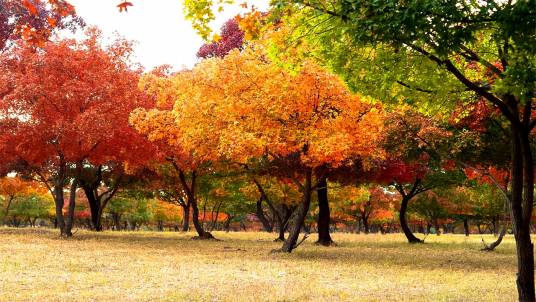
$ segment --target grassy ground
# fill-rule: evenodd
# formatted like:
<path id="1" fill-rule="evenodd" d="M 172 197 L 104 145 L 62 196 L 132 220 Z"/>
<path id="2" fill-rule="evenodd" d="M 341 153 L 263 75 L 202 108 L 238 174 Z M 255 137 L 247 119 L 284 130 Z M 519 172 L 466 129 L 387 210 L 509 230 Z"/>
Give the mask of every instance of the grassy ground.
<path id="1" fill-rule="evenodd" d="M 515 279 L 515 255 L 513 239 L 508 236 L 496 252 L 479 252 L 481 236 L 473 235 L 469 238 L 459 235 L 429 236 L 425 245 L 408 245 L 401 235 L 374 235 L 333 234 L 338 247 L 319 247 L 312 244 L 315 239 L 313 235 L 292 254 L 269 253 L 273 249 L 280 247 L 280 243 L 271 242 L 275 235 L 262 233 L 214 233 L 221 241 L 206 241 L 190 240 L 193 234 L 143 232 L 106 232 L 97 234 L 80 230 L 71 240 L 59 239 L 54 230 L 0 228 L 0 301 L 289 301 L 512 301 L 516 300 Z"/>

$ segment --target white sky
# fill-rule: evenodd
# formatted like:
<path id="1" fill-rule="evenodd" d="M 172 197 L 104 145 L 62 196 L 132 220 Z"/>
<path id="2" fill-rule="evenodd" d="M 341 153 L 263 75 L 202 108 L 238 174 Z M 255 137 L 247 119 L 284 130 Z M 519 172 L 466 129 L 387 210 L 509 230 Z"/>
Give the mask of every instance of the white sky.
<path id="1" fill-rule="evenodd" d="M 192 28 L 191 23 L 183 18 L 182 0 L 129 0 L 135 5 L 129 8 L 128 13 L 119 13 L 117 6 L 122 0 L 69 0 L 75 7 L 78 15 L 82 17 L 88 25 L 94 25 L 100 28 L 108 38 L 116 32 L 128 39 L 137 41 L 135 48 L 136 60 L 147 69 L 164 64 L 171 64 L 176 70 L 185 67 L 192 67 L 195 63 L 197 50 L 204 43 Z M 223 23 L 230 18 L 243 11 L 238 4 L 245 1 L 238 0 L 236 5 L 227 7 L 223 13 L 219 13 L 217 19 L 211 26 L 217 32 Z M 259 10 L 267 10 L 269 0 L 249 0 L 248 3 L 254 3 Z"/>

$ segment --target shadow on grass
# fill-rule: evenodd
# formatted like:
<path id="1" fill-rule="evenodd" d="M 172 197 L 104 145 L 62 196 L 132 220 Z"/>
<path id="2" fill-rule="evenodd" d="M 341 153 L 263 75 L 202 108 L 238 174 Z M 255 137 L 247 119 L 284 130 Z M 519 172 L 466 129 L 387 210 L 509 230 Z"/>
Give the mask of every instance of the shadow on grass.
<path id="1" fill-rule="evenodd" d="M 135 248 L 142 244 L 146 248 L 158 250 L 190 251 L 202 255 L 213 255 L 217 253 L 239 252 L 241 254 L 260 261 L 299 260 L 305 265 L 311 262 L 320 262 L 326 265 L 331 265 L 335 263 L 364 264 L 389 267 L 407 267 L 426 270 L 443 269 L 466 271 L 480 271 L 515 270 L 516 263 L 513 243 L 503 243 L 501 252 L 486 253 L 479 251 L 480 245 L 476 242 L 435 242 L 416 245 L 409 244 L 399 237 L 394 237 L 392 241 L 387 241 L 386 237 L 381 240 L 376 240 L 372 237 L 364 238 L 360 241 L 347 241 L 341 239 L 336 247 L 321 247 L 313 245 L 313 241 L 303 245 L 291 254 L 268 254 L 275 247 L 280 247 L 281 243 L 275 242 L 267 234 L 262 234 L 262 239 L 255 238 L 255 234 L 247 234 L 246 238 L 236 238 L 232 234 L 215 233 L 217 239 L 219 234 L 222 241 L 202 240 L 192 240 L 194 233 L 146 232 L 113 232 L 109 231 L 101 232 L 79 231 L 72 238 L 66 239 L 59 237 L 58 230 L 39 228 L 0 228 L 0 235 L 21 235 L 28 238 L 36 237 L 49 240 L 82 241 L 89 241 L 103 244 L 103 248 L 109 249 L 112 244 L 123 249 Z"/>

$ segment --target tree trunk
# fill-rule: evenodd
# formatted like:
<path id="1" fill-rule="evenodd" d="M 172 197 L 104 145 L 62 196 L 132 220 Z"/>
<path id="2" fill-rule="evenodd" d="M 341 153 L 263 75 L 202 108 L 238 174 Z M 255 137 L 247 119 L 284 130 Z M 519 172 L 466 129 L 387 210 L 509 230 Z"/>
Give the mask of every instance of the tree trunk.
<path id="1" fill-rule="evenodd" d="M 90 209 L 92 229 L 96 231 L 102 231 L 101 218 L 101 204 L 99 199 L 95 197 L 95 195 L 93 189 L 85 185 L 82 186 L 82 187 L 87 198 Z"/>
<path id="2" fill-rule="evenodd" d="M 65 179 L 65 167 L 60 167 L 59 172 L 54 181 L 54 196 L 56 220 L 56 224 L 60 231 L 60 236 L 65 236 L 65 221 L 63 216 L 64 198 L 64 193 L 63 191 Z"/>
<path id="3" fill-rule="evenodd" d="M 413 196 L 407 195 L 402 198 L 402 199 L 400 211 L 399 215 L 400 223 L 402 229 L 409 243 L 423 243 L 423 241 L 417 238 L 411 231 L 407 223 L 406 218 L 407 207 L 410 199 Z"/>
<path id="4" fill-rule="evenodd" d="M 318 228 L 318 241 L 315 243 L 325 246 L 329 246 L 334 243 L 330 235 L 330 212 L 328 198 L 328 194 L 327 181 L 325 177 L 319 180 L 317 191 L 319 211 L 317 224 Z"/>
<path id="5" fill-rule="evenodd" d="M 484 240 L 482 238 L 482 241 L 484 245 L 483 251 L 492 251 L 498 246 L 499 246 L 503 239 L 506 233 L 507 227 L 506 222 L 503 226 L 501 231 L 498 236 L 497 240 L 492 243 L 489 245 L 485 244 Z"/>
<path id="6" fill-rule="evenodd" d="M 230 230 L 230 224 L 233 218 L 231 215 L 228 215 L 228 216 L 224 224 L 224 230 L 227 232 L 231 231 Z"/>
<path id="7" fill-rule="evenodd" d="M 270 233 L 273 232 L 273 227 L 270 223 L 266 217 L 262 208 L 262 202 L 263 198 L 262 195 L 256 203 L 256 215 L 259 220 L 263 226 L 263 227 L 265 231 Z"/>
<path id="8" fill-rule="evenodd" d="M 298 208 L 291 226 L 288 237 L 285 241 L 282 247 L 281 251 L 291 253 L 297 246 L 297 242 L 300 232 L 305 220 L 307 214 L 309 210 L 311 199 L 311 187 L 312 173 L 310 170 L 306 172 L 306 177 L 305 182 L 302 189 L 302 201 Z"/>
<path id="9" fill-rule="evenodd" d="M 370 227 L 368 221 L 368 214 L 367 216 L 364 210 L 361 215 L 361 220 L 363 224 L 364 232 L 365 234 L 369 234 L 370 232 Z"/>
<path id="10" fill-rule="evenodd" d="M 195 195 L 196 193 L 195 187 L 196 185 L 196 172 L 193 170 L 192 175 L 191 184 L 189 185 L 186 179 L 184 172 L 173 162 L 175 167 L 179 173 L 179 178 L 184 191 L 186 192 L 187 199 L 187 203 L 191 205 L 192 209 L 192 221 L 195 229 L 199 236 L 195 239 L 212 239 L 214 238 L 210 232 L 205 231 L 202 225 L 199 220 L 199 210 L 197 200 Z"/>
<path id="11" fill-rule="evenodd" d="M 182 206 L 183 210 L 183 220 L 182 231 L 184 232 L 188 232 L 189 230 L 190 209 L 190 204 L 189 203 L 184 206 Z"/>
<path id="12" fill-rule="evenodd" d="M 202 225 L 199 220 L 199 210 L 197 202 L 195 199 L 189 201 L 192 207 L 193 213 L 192 218 L 193 224 L 195 229 L 198 234 L 199 239 L 210 239 L 214 238 L 210 232 L 205 231 Z"/>
<path id="13" fill-rule="evenodd" d="M 519 301 L 536 301 L 535 293 L 534 274 L 534 263 L 533 244 L 530 237 L 530 220 L 532 215 L 534 186 L 534 171 L 533 162 L 530 144 L 530 131 L 517 128 L 521 125 L 512 125 L 512 168 L 511 172 L 512 178 L 512 186 L 510 204 L 509 202 L 513 226 L 518 264 L 517 281 L 516 279 Z"/>
<path id="14" fill-rule="evenodd" d="M 72 237 L 72 229 L 74 221 L 74 217 L 76 198 L 76 192 L 78 185 L 78 179 L 75 177 L 72 182 L 70 190 L 69 201 L 69 205 L 68 209 L 67 218 L 65 222 L 65 226 L 64 235 L 68 237 Z"/>
<path id="15" fill-rule="evenodd" d="M 468 219 L 466 218 L 463 219 L 464 228 L 465 236 L 469 236 L 470 232 L 469 231 L 469 226 Z"/>

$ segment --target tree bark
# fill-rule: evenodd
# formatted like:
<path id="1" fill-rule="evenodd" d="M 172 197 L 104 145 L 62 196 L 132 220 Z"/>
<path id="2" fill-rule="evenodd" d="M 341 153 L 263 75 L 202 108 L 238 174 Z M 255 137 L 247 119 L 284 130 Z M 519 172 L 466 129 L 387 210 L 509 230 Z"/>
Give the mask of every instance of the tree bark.
<path id="1" fill-rule="evenodd" d="M 89 204 L 91 216 L 91 222 L 93 230 L 98 231 L 102 231 L 101 220 L 101 208 L 100 199 L 96 198 L 93 192 L 93 189 L 85 185 L 82 186 L 83 189 Z"/>
<path id="2" fill-rule="evenodd" d="M 489 245 L 486 244 L 482 238 L 482 241 L 484 245 L 483 251 L 491 251 L 495 250 L 496 247 L 499 246 L 503 239 L 506 233 L 507 227 L 507 226 L 508 225 L 504 224 L 501 231 L 498 236 L 497 240 L 492 243 Z"/>
<path id="3" fill-rule="evenodd" d="M 463 219 L 464 229 L 465 236 L 469 236 L 470 232 L 469 231 L 469 225 L 468 220 L 469 219 L 465 218 Z"/>
<path id="4" fill-rule="evenodd" d="M 273 227 L 270 223 L 266 217 L 262 208 L 262 200 L 264 199 L 262 195 L 256 203 L 256 215 L 263 226 L 263 227 L 265 231 L 270 233 L 273 232 Z"/>
<path id="5" fill-rule="evenodd" d="M 192 172 L 191 184 L 189 186 L 183 171 L 178 168 L 174 162 L 174 164 L 179 173 L 179 178 L 181 182 L 183 188 L 186 193 L 187 197 L 187 203 L 191 205 L 192 209 L 192 221 L 195 229 L 199 236 L 195 239 L 214 239 L 213 235 L 209 232 L 205 231 L 202 225 L 199 220 L 199 210 L 197 200 L 195 195 L 196 175 L 195 171 Z"/>
<path id="6" fill-rule="evenodd" d="M 307 214 L 309 210 L 311 199 L 311 190 L 312 171 L 308 170 L 306 173 L 305 182 L 302 188 L 302 201 L 299 205 L 291 226 L 288 237 L 285 241 L 281 249 L 284 252 L 291 253 L 297 246 L 296 244 Z"/>
<path id="7" fill-rule="evenodd" d="M 64 234 L 65 236 L 70 237 L 73 235 L 72 230 L 74 222 L 74 217 L 76 201 L 76 191 L 78 187 L 78 179 L 79 178 L 75 177 L 72 182 L 70 190 L 69 200 L 69 204 L 67 216 L 65 223 L 65 227 Z"/>
<path id="8" fill-rule="evenodd" d="M 423 241 L 417 238 L 411 231 L 407 223 L 406 218 L 407 207 L 409 202 L 411 198 L 411 195 L 404 195 L 402 199 L 400 211 L 399 215 L 400 223 L 402 229 L 409 243 L 423 243 Z"/>
<path id="9" fill-rule="evenodd" d="M 516 242 L 516 249 L 518 264 L 517 280 L 516 281 L 519 301 L 536 301 L 534 279 L 534 263 L 533 244 L 530 237 L 530 221 L 532 214 L 534 186 L 534 171 L 532 155 L 530 145 L 530 131 L 527 129 L 519 129 L 520 126 L 512 123 L 511 127 L 512 135 L 512 186 L 510 204 L 511 215 L 513 224 L 514 235 Z"/>
<path id="10" fill-rule="evenodd" d="M 66 178 L 66 171 L 65 163 L 63 155 L 59 154 L 60 161 L 58 170 L 53 182 L 53 195 L 55 206 L 56 224 L 60 231 L 60 236 L 65 236 L 65 221 L 63 216 L 64 198 L 64 193 L 63 191 Z"/>
<path id="11" fill-rule="evenodd" d="M 330 235 L 330 213 L 328 197 L 327 179 L 324 177 L 319 180 L 318 185 L 317 191 L 319 211 L 317 224 L 318 228 L 318 239 L 316 243 L 325 246 L 329 246 L 334 243 Z"/>
<path id="12" fill-rule="evenodd" d="M 190 205 L 188 202 L 186 205 L 182 206 L 183 212 L 183 220 L 182 231 L 184 232 L 188 232 L 189 230 L 190 209 Z"/>
<path id="13" fill-rule="evenodd" d="M 83 189 L 88 201 L 90 208 L 92 227 L 93 230 L 98 231 L 102 231 L 102 218 L 103 212 L 106 206 L 116 193 L 118 191 L 122 177 L 122 174 L 119 175 L 115 181 L 114 185 L 106 191 L 99 195 L 98 189 L 101 184 L 102 178 L 102 168 L 103 167 L 99 166 L 96 171 L 95 175 L 91 181 L 84 180 L 79 182 L 79 184 Z"/>
<path id="14" fill-rule="evenodd" d="M 365 211 L 362 211 L 361 216 L 361 220 L 363 224 L 364 232 L 365 234 L 369 234 L 370 232 L 370 228 L 368 220 L 368 216 Z"/>

